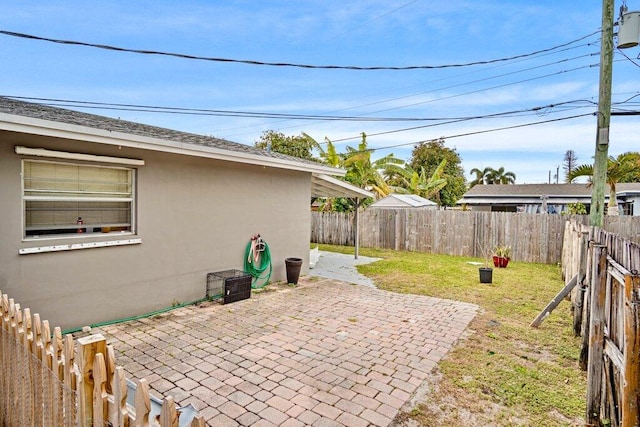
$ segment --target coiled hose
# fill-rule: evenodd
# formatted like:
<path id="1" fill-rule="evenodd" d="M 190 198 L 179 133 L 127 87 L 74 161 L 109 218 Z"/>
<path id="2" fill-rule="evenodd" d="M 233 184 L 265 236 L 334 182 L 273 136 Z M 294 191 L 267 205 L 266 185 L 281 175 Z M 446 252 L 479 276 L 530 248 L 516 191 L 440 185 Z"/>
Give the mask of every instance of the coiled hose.
<path id="1" fill-rule="evenodd" d="M 268 244 L 258 236 L 256 238 L 252 238 L 246 248 L 244 260 L 244 271 L 251 275 L 253 277 L 252 284 L 252 288 L 256 289 L 264 287 L 269 282 L 272 271 L 271 255 Z M 260 251 L 256 249 L 257 242 L 263 246 Z"/>

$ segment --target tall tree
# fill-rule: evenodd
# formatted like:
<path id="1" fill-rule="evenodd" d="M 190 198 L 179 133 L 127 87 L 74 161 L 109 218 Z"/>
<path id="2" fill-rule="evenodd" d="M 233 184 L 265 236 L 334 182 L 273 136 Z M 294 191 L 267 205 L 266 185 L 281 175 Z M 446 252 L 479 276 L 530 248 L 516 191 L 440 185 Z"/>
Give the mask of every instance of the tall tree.
<path id="1" fill-rule="evenodd" d="M 432 198 L 436 194 L 447 184 L 447 180 L 441 177 L 446 165 L 446 160 L 445 158 L 431 176 L 427 176 L 425 169 L 421 168 L 420 172 L 413 170 L 410 165 L 406 164 L 402 166 L 393 164 L 387 166 L 387 171 L 395 172 L 395 175 L 399 181 L 400 185 L 393 186 L 394 190 L 401 193 L 415 194 L 428 199 Z"/>
<path id="2" fill-rule="evenodd" d="M 635 182 L 640 182 L 640 152 L 626 152 L 625 155 L 626 161 L 631 165 L 628 169 L 627 173 L 622 175 L 620 182 L 628 182 L 626 183 Z"/>
<path id="3" fill-rule="evenodd" d="M 394 158 L 392 154 L 383 157 L 374 161 L 371 160 L 371 150 L 367 147 L 366 134 L 361 132 L 362 139 L 357 149 L 351 147 L 347 147 L 346 157 L 343 164 L 347 171 L 345 175 L 345 180 L 355 185 L 369 190 L 375 193 L 377 197 L 383 197 L 389 194 L 391 189 L 380 172 L 390 164 L 397 164 L 402 163 L 402 160 Z"/>
<path id="4" fill-rule="evenodd" d="M 610 192 L 608 206 L 608 215 L 618 215 L 617 207 L 616 186 L 618 183 L 623 182 L 635 173 L 640 165 L 639 161 L 640 157 L 639 153 L 633 152 L 628 152 L 618 155 L 617 157 L 609 156 L 607 166 L 606 177 L 606 181 L 610 188 Z M 589 177 L 590 181 L 588 185 L 591 185 L 591 179 L 593 175 L 594 168 L 592 164 L 583 164 L 575 168 L 569 175 L 570 181 L 578 177 L 585 176 Z"/>
<path id="5" fill-rule="evenodd" d="M 453 206 L 466 191 L 466 181 L 459 154 L 455 150 L 444 146 L 445 142 L 442 138 L 434 141 L 422 142 L 415 146 L 412 152 L 412 156 L 409 163 L 413 170 L 420 171 L 423 167 L 427 176 L 431 176 L 436 170 L 443 160 L 446 160 L 446 164 L 442 173 L 441 178 L 446 179 L 447 184 L 436 193 L 436 198 L 439 203 L 444 206 Z"/>
<path id="6" fill-rule="evenodd" d="M 505 171 L 505 167 L 501 167 L 498 169 L 490 169 L 485 181 L 489 184 L 514 184 L 516 179 L 515 173 L 509 171 Z"/>
<path id="7" fill-rule="evenodd" d="M 319 152 L 319 157 L 321 162 L 330 166 L 338 168 L 343 167 L 344 160 L 344 156 L 338 154 L 332 141 L 325 136 L 325 141 L 327 145 L 326 149 L 322 148 L 321 144 L 316 141 L 309 135 L 303 132 L 303 135 L 313 141 L 317 147 Z M 340 198 L 328 197 L 319 199 L 321 203 L 319 209 L 322 211 L 327 211 L 346 212 L 353 211 L 355 208 L 353 201 L 347 198 Z"/>
<path id="8" fill-rule="evenodd" d="M 325 142 L 327 146 L 326 150 L 322 148 L 321 144 L 316 141 L 309 135 L 303 132 L 302 135 L 312 141 L 319 152 L 320 161 L 330 166 L 336 167 L 340 167 L 343 163 L 343 156 L 338 154 L 333 143 L 329 138 L 325 137 Z"/>
<path id="9" fill-rule="evenodd" d="M 574 150 L 567 150 L 565 153 L 563 163 L 563 169 L 565 173 L 565 183 L 571 183 L 571 179 L 569 177 L 570 173 L 578 166 L 577 162 L 578 158 Z"/>
<path id="10" fill-rule="evenodd" d="M 482 185 L 487 183 L 486 181 L 490 173 L 493 169 L 489 167 L 485 167 L 485 168 L 481 170 L 477 168 L 471 169 L 470 173 L 475 175 L 475 177 L 469 184 L 469 189 L 477 185 Z"/>
<path id="11" fill-rule="evenodd" d="M 308 160 L 318 161 L 313 157 L 313 151 L 320 148 L 317 142 L 304 133 L 298 136 L 286 136 L 279 131 L 269 130 L 262 133 L 259 140 L 254 143 L 255 147 L 276 152 L 287 155 Z"/>

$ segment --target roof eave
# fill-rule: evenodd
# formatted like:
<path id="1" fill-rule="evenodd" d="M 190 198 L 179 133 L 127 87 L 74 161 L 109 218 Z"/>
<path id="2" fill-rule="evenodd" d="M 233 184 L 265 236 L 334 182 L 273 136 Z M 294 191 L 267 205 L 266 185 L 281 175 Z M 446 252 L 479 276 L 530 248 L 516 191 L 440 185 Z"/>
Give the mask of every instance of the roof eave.
<path id="1" fill-rule="evenodd" d="M 320 164 L 316 165 L 289 160 L 227 150 L 208 146 L 185 143 L 168 140 L 94 128 L 90 127 L 3 113 L 0 113 L 0 130 L 75 140 L 140 149 L 214 159 L 262 166 L 320 174 L 343 176 L 346 172 L 345 170 L 331 167 Z"/>
<path id="2" fill-rule="evenodd" d="M 346 197 L 363 199 L 362 198 L 374 197 L 374 194 L 368 191 L 343 181 L 324 174 L 312 174 L 312 197 Z"/>

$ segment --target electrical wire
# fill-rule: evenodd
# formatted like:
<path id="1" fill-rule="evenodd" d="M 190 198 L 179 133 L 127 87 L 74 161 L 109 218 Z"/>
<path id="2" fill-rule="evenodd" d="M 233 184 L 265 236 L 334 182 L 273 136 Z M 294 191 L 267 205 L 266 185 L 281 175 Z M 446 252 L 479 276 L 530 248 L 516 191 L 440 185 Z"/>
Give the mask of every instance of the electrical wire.
<path id="1" fill-rule="evenodd" d="M 62 39 L 57 39 L 10 31 L 0 29 L 0 34 L 12 37 L 22 38 L 30 40 L 44 41 L 59 44 L 81 46 L 114 51 L 150 55 L 168 56 L 183 59 L 228 63 L 235 63 L 249 65 L 299 68 L 312 69 L 330 69 L 364 71 L 390 70 L 395 71 L 426 69 L 436 69 L 457 68 L 490 64 L 509 61 L 521 58 L 529 57 L 556 50 L 578 42 L 599 33 L 598 31 L 568 42 L 548 48 L 508 57 L 487 60 L 453 64 L 433 65 L 387 66 L 320 65 L 280 62 L 267 62 L 255 60 L 236 59 L 202 56 L 188 54 L 127 48 L 109 45 Z"/>
<path id="2" fill-rule="evenodd" d="M 640 67 L 640 64 L 639 64 L 632 59 L 627 55 L 622 50 L 618 48 L 617 51 L 623 56 L 630 62 L 637 67 Z"/>
<path id="3" fill-rule="evenodd" d="M 454 122 L 480 119 L 504 117 L 513 117 L 523 113 L 538 112 L 542 110 L 555 108 L 570 104 L 581 103 L 594 103 L 583 99 L 559 102 L 542 106 L 473 116 L 447 117 L 365 117 L 303 115 L 278 113 L 244 112 L 225 110 L 217 110 L 143 105 L 110 103 L 47 98 L 6 95 L 0 95 L 2 97 L 13 99 L 36 101 L 44 101 L 43 105 L 52 106 L 63 106 L 81 108 L 91 108 L 121 111 L 148 112 L 178 114 L 189 114 L 219 116 L 234 116 L 256 118 L 268 117 L 272 115 L 279 118 L 296 119 L 360 121 L 364 122 L 371 121 L 399 122 L 406 121 L 443 121 L 450 120 Z"/>
<path id="4" fill-rule="evenodd" d="M 441 87 L 408 95 L 401 96 L 371 103 L 369 104 L 358 106 L 361 107 L 367 107 L 373 105 L 409 98 L 420 95 L 423 95 L 441 90 L 453 89 L 454 88 L 473 84 L 508 76 L 538 69 L 539 68 L 549 67 L 578 59 L 599 55 L 599 53 L 595 52 L 564 59 L 536 66 L 508 72 L 509 73 L 498 74 L 483 78 Z M 376 111 L 376 113 L 383 111 L 388 111 L 392 109 L 388 109 Z M 404 108 L 404 106 L 392 108 L 394 109 Z"/>
<path id="5" fill-rule="evenodd" d="M 351 110 L 364 107 L 396 101 L 430 93 L 440 90 L 444 90 L 468 85 L 497 78 L 537 69 L 591 56 L 600 55 L 597 52 L 559 60 L 554 62 L 501 74 L 496 76 L 491 76 L 480 79 L 455 84 L 417 93 L 372 102 L 332 111 L 328 111 L 327 114 Z M 405 105 L 395 107 L 381 110 L 372 111 L 358 115 L 359 118 L 367 114 L 375 114 L 405 108 Z M 435 82 L 447 80 L 480 72 L 477 70 L 465 73 L 430 81 Z M 247 130 L 246 126 L 240 127 L 226 128 L 219 131 L 230 131 L 238 129 Z M 300 127 L 299 125 L 291 125 L 293 126 L 281 127 L 279 129 L 290 129 Z M 503 67 L 507 64 L 495 65 L 489 68 L 496 68 Z M 578 47 L 591 46 L 594 43 L 587 43 Z M 519 62 L 530 60 L 531 58 L 517 60 Z M 573 49 L 574 47 L 562 49 L 562 51 Z M 280 120 L 272 123 L 279 123 L 287 120 Z M 320 122 L 305 124 L 311 126 Z M 427 102 L 434 102 L 440 99 L 434 99 Z M 483 90 L 489 90 L 494 88 L 490 87 Z M 460 94 L 460 96 L 474 92 Z M 541 56 L 549 55 L 553 53 L 548 53 Z M 352 138 L 359 138 L 358 135 Z"/>
<path id="6" fill-rule="evenodd" d="M 365 150 L 355 150 L 349 154 L 354 154 L 364 152 L 371 152 L 389 149 L 403 146 L 414 145 L 430 141 L 434 141 L 442 139 L 446 140 L 468 136 L 501 131 L 531 126 L 574 119 L 594 115 L 594 113 L 587 113 L 548 120 L 527 123 L 483 130 L 445 136 L 442 136 L 435 139 L 430 139 L 386 146 L 381 147 L 369 148 Z"/>
<path id="7" fill-rule="evenodd" d="M 479 117 L 460 119 L 456 119 L 433 124 L 412 127 L 385 131 L 373 133 L 368 133 L 367 136 L 370 137 L 397 133 L 433 127 L 479 119 L 497 118 L 516 117 L 520 117 L 522 116 L 508 115 L 490 115 L 483 117 Z M 362 136 L 356 137 L 349 137 L 332 140 L 331 143 L 341 142 L 358 139 Z M 554 104 L 549 106 L 532 109 L 529 111 L 535 111 L 536 115 L 540 115 L 539 112 L 554 107 Z M 580 108 L 586 108 L 584 107 L 574 107 L 563 110 L 564 111 Z M 548 112 L 545 114 L 542 115 L 550 114 Z M 322 143 L 327 143 L 323 141 Z"/>
<path id="8" fill-rule="evenodd" d="M 530 78 L 507 83 L 486 88 L 479 89 L 462 93 L 432 99 L 415 103 L 407 104 L 397 107 L 381 110 L 377 110 L 370 113 L 373 114 L 395 110 L 403 108 L 407 108 L 425 104 L 454 98 L 505 87 L 551 77 L 558 75 L 595 67 L 600 64 L 590 64 L 559 71 Z M 421 95 L 433 92 L 440 90 L 444 90 L 469 84 L 477 83 L 517 73 L 518 72 L 511 72 L 500 75 L 488 77 L 486 78 L 441 88 L 435 89 L 421 93 Z M 531 71 L 533 69 L 544 67 L 542 65 L 537 67 L 531 67 Z M 558 63 L 550 64 L 551 65 L 555 65 Z M 394 99 L 402 99 L 402 97 Z M 557 63 L 563 62 L 562 60 Z M 592 56 L 591 54 L 586 56 Z"/>
<path id="9" fill-rule="evenodd" d="M 291 114 L 281 113 L 249 112 L 226 110 L 198 109 L 193 108 L 169 107 L 129 104 L 108 103 L 100 102 L 70 100 L 50 98 L 27 97 L 10 95 L 0 95 L 0 97 L 15 99 L 35 101 L 44 101 L 43 105 L 98 109 L 121 111 L 147 112 L 173 114 L 241 117 L 250 118 L 284 118 L 288 120 L 315 120 L 338 121 L 377 122 L 429 121 L 436 121 L 458 119 L 478 118 L 478 116 L 456 118 L 452 117 L 377 117 L 355 116 L 330 116 Z M 490 116 L 505 114 L 513 114 L 513 112 L 491 114 Z M 515 112 L 530 111 L 528 109 Z"/>
<path id="10" fill-rule="evenodd" d="M 342 32 L 327 39 L 328 40 L 332 40 L 343 36 L 348 33 L 352 32 L 369 24 L 390 15 L 395 12 L 408 6 L 420 0 L 413 0 L 384 13 L 368 20 L 367 20 L 356 26 L 351 28 L 347 31 Z"/>

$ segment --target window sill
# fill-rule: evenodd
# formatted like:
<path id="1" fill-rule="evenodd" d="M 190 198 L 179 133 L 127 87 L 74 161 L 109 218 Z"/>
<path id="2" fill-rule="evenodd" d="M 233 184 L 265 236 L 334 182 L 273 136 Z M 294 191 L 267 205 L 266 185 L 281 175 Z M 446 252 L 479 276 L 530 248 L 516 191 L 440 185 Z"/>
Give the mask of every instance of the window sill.
<path id="1" fill-rule="evenodd" d="M 77 243 L 56 245 L 36 247 L 26 248 L 19 249 L 19 255 L 24 255 L 38 253 L 54 252 L 75 250 L 117 246 L 133 245 L 142 243 L 142 238 L 133 238 L 129 239 L 115 240 L 96 242 Z"/>

